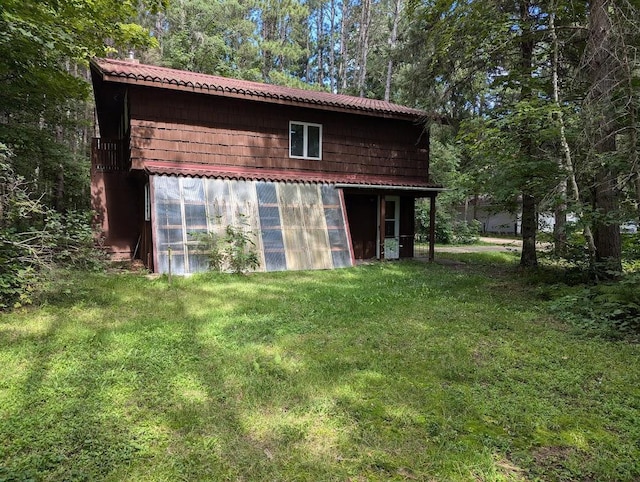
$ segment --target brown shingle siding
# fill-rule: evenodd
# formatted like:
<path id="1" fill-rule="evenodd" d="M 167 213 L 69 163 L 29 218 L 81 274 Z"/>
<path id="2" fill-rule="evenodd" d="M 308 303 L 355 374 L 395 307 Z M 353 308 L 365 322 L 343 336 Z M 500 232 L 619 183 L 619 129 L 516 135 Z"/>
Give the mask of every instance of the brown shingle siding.
<path id="1" fill-rule="evenodd" d="M 131 117 L 131 156 L 133 169 L 145 169 L 146 161 L 202 165 L 204 169 L 225 169 L 229 168 L 285 170 L 314 173 L 321 178 L 332 179 L 337 177 L 342 179 L 351 175 L 395 178 L 400 182 L 428 183 L 428 167 L 427 136 L 413 119 L 401 119 L 306 108 L 296 105 L 275 105 L 234 98 L 219 97 L 181 91 L 160 89 L 155 86 L 127 85 Z M 292 120 L 323 125 L 323 147 L 321 160 L 289 158 L 289 124 Z"/>

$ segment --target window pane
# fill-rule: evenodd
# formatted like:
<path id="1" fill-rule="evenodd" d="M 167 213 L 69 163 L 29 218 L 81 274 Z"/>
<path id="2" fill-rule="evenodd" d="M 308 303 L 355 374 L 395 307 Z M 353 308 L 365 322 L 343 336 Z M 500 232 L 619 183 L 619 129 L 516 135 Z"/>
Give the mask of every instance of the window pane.
<path id="1" fill-rule="evenodd" d="M 395 201 L 391 201 L 387 200 L 385 202 L 385 216 L 386 220 L 391 220 L 395 219 Z"/>
<path id="2" fill-rule="evenodd" d="M 385 237 L 395 237 L 395 221 L 393 220 L 386 220 L 385 223 Z"/>
<path id="3" fill-rule="evenodd" d="M 290 142 L 290 151 L 292 156 L 304 156 L 304 126 L 301 124 L 295 124 L 291 123 Z"/>
<path id="4" fill-rule="evenodd" d="M 320 126 L 308 126 L 308 150 L 307 157 L 320 158 Z"/>

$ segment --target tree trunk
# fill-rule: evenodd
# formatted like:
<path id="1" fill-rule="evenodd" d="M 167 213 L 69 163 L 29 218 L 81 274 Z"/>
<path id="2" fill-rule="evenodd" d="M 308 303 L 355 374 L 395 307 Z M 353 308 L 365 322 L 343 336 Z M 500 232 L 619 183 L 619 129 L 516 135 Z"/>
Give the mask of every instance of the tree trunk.
<path id="1" fill-rule="evenodd" d="M 563 113 L 560 102 L 560 92 L 558 78 L 559 56 L 559 45 L 555 23 L 556 3 L 554 2 L 551 8 L 551 13 L 549 17 L 549 28 L 553 42 L 552 67 L 552 79 L 554 106 L 556 110 L 555 115 L 559 128 L 559 133 L 562 155 L 559 167 L 567 173 L 567 178 L 563 179 L 559 187 L 559 194 L 561 198 L 561 202 L 555 212 L 556 223 L 554 227 L 554 249 L 556 254 L 562 256 L 566 254 L 567 234 L 566 236 L 567 184 L 570 183 L 575 204 L 576 213 L 581 220 L 584 215 L 579 187 L 576 179 L 570 147 L 567 139 Z M 586 224 L 583 231 L 588 248 L 591 260 L 595 260 L 595 243 L 590 227 Z"/>
<path id="2" fill-rule="evenodd" d="M 618 210 L 618 199 L 616 185 L 616 175 L 607 159 L 607 155 L 615 151 L 615 142 L 612 100 L 614 85 L 614 63 L 611 39 L 612 27 L 608 12 L 610 0 L 594 0 L 590 7 L 588 53 L 588 68 L 590 76 L 591 90 L 587 99 L 592 103 L 596 113 L 590 138 L 593 143 L 592 153 L 596 161 L 598 171 L 596 175 L 594 193 L 594 201 L 597 214 L 595 221 L 594 238 L 596 249 L 596 272 L 603 277 L 611 277 L 611 273 L 622 271 L 621 260 L 621 240 L 619 224 L 611 220 Z"/>
<path id="3" fill-rule="evenodd" d="M 400 15 L 401 5 L 402 0 L 395 0 L 394 5 L 393 22 L 392 27 L 388 41 L 389 52 L 389 56 L 387 68 L 387 74 L 386 78 L 384 100 L 386 101 L 390 101 L 391 85 L 394 62 L 393 58 L 395 49 L 397 42 L 397 33 Z"/>
<path id="4" fill-rule="evenodd" d="M 338 75 L 340 79 L 340 92 L 346 91 L 348 83 L 347 82 L 348 49 L 347 38 L 347 32 L 348 10 L 349 0 L 342 0 L 341 24 L 340 47 L 340 59 Z"/>
<path id="5" fill-rule="evenodd" d="M 323 85 L 324 61 L 324 42 L 323 19 L 324 13 L 323 2 L 321 1 L 318 8 L 317 23 L 317 73 L 316 81 L 319 85 Z"/>
<path id="6" fill-rule="evenodd" d="M 311 79 L 311 54 L 310 56 L 311 48 L 311 40 L 312 30 L 311 21 L 309 20 L 307 21 L 307 25 L 306 46 L 305 44 L 307 55 L 305 69 L 305 78 L 308 83 Z"/>
<path id="7" fill-rule="evenodd" d="M 61 165 L 59 165 L 59 170 L 58 175 L 56 181 L 56 186 L 54 199 L 53 206 L 56 211 L 61 212 L 65 212 L 65 207 L 64 198 L 65 192 L 64 171 L 64 167 Z"/>
<path id="8" fill-rule="evenodd" d="M 522 194 L 522 237 L 523 243 L 520 263 L 520 267 L 529 268 L 537 267 L 536 239 L 537 223 L 536 201 L 533 194 L 525 190 Z M 521 75 L 520 98 L 524 101 L 530 99 L 532 92 L 529 84 L 531 80 L 534 45 L 531 29 L 530 0 L 522 0 L 520 4 L 520 20 L 522 24 L 522 35 L 520 40 L 521 68 Z M 533 141 L 531 137 L 531 129 L 525 125 L 520 142 L 520 150 L 523 157 L 529 158 L 533 157 Z"/>
<path id="9" fill-rule="evenodd" d="M 637 213 L 637 220 L 640 226 L 640 168 L 636 167 L 635 180 L 636 205 Z"/>
<path id="10" fill-rule="evenodd" d="M 357 86 L 360 97 L 364 97 L 367 71 L 367 65 L 369 45 L 369 35 L 371 16 L 371 0 L 362 0 L 361 7 L 360 31 L 359 40 L 358 73 L 358 79 Z"/>
<path id="11" fill-rule="evenodd" d="M 537 263 L 536 240 L 537 222 L 536 204 L 534 196 L 527 194 L 523 194 L 522 203 L 522 218 L 521 222 L 522 238 L 523 243 L 520 264 L 521 267 L 528 268 L 536 267 Z"/>
<path id="12" fill-rule="evenodd" d="M 329 66 L 330 88 L 331 92 L 333 93 L 337 91 L 337 83 L 335 67 L 335 32 L 336 0 L 330 0 L 330 36 L 329 59 Z"/>
<path id="13" fill-rule="evenodd" d="M 564 256 L 567 251 L 567 235 L 566 231 L 567 215 L 567 180 L 565 179 L 561 180 L 558 189 L 558 194 L 559 200 L 555 207 L 554 216 L 554 227 L 553 231 L 554 245 L 554 253 L 558 256 Z"/>
<path id="14" fill-rule="evenodd" d="M 596 270 L 599 276 L 607 278 L 616 277 L 616 273 L 622 272 L 621 257 L 621 237 L 619 224 L 607 220 L 606 217 L 611 214 L 616 212 L 618 207 L 618 202 L 616 190 L 615 179 L 610 170 L 602 169 L 597 175 L 596 179 L 595 196 L 595 204 L 599 214 L 595 227 L 596 261 L 598 264 Z"/>

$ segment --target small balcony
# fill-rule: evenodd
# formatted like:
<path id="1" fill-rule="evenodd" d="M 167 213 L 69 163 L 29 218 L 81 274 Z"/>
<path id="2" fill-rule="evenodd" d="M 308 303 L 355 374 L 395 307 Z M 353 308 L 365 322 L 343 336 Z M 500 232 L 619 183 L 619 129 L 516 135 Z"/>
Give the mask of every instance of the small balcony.
<path id="1" fill-rule="evenodd" d="M 92 138 L 92 166 L 96 171 L 105 172 L 121 172 L 130 170 L 130 162 L 129 149 L 127 140 L 119 139 L 114 139 Z"/>

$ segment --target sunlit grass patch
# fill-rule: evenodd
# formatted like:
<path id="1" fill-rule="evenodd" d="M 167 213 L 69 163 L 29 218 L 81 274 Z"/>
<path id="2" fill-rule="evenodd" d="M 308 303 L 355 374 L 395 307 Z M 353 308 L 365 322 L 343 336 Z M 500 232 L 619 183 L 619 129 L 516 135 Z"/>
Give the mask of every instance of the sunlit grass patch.
<path id="1" fill-rule="evenodd" d="M 640 357 L 637 345 L 577 337 L 552 319 L 511 265 L 483 255 L 482 262 L 469 257 L 461 267 L 413 262 L 383 263 L 336 271 L 255 274 L 248 276 L 205 275 L 186 278 L 148 280 L 138 275 L 75 275 L 76 293 L 59 293 L 44 306 L 0 317 L 0 479 L 71 480 L 543 480 L 634 480 L 640 477 L 638 412 Z"/>

